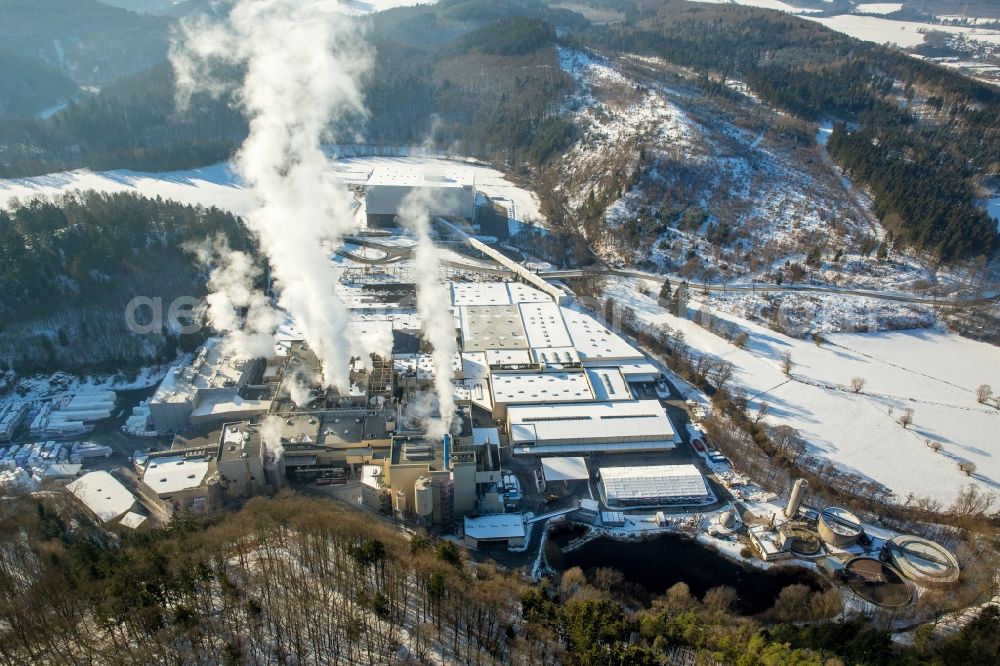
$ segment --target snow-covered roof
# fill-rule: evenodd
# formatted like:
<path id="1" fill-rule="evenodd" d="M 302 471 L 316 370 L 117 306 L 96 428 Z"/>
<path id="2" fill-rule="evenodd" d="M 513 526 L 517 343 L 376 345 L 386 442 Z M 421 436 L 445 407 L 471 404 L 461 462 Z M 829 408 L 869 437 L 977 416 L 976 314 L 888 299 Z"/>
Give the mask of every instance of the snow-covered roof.
<path id="1" fill-rule="evenodd" d="M 464 531 L 466 536 L 479 540 L 495 540 L 525 538 L 526 531 L 521 514 L 494 514 L 474 518 L 466 517 Z"/>
<path id="2" fill-rule="evenodd" d="M 203 459 L 186 459 L 182 456 L 171 456 L 160 458 L 154 458 L 148 464 L 142 478 L 143 482 L 159 494 L 182 491 L 200 486 L 208 472 L 209 462 Z"/>
<path id="3" fill-rule="evenodd" d="M 515 304 L 520 303 L 543 302 L 551 302 L 551 296 L 536 288 L 522 282 L 506 282 L 508 291 L 510 295 L 510 302 Z"/>
<path id="4" fill-rule="evenodd" d="M 231 389 L 235 392 L 243 374 L 245 363 L 231 355 L 219 338 L 210 338 L 199 351 L 194 361 L 189 366 L 175 366 L 170 368 L 152 398 L 152 403 L 173 403 L 194 402 L 199 391 L 210 390 Z"/>
<path id="5" fill-rule="evenodd" d="M 464 379 L 477 379 L 488 378 L 490 374 L 486 358 L 486 354 L 482 352 L 474 352 L 470 353 L 461 353 L 462 367 L 462 371 Z"/>
<path id="6" fill-rule="evenodd" d="M 674 442 L 675 432 L 662 406 L 655 400 L 629 401 L 526 405 L 513 405 L 508 408 L 508 420 L 510 424 L 512 443 L 564 444 L 578 444 L 590 442 Z"/>
<path id="7" fill-rule="evenodd" d="M 704 478 L 696 466 L 689 464 L 665 465 L 629 467 L 608 467 L 600 469 L 600 477 L 606 499 L 611 504 L 622 502 L 633 502 L 637 500 L 672 498 L 680 499 L 706 496 L 708 493 Z"/>
<path id="8" fill-rule="evenodd" d="M 617 368 L 589 368 L 586 372 L 589 378 L 596 400 L 603 401 L 631 400 L 632 396 L 625 379 Z"/>
<path id="9" fill-rule="evenodd" d="M 494 403 L 568 402 L 578 402 L 596 399 L 585 372 L 576 372 L 555 372 L 497 373 L 492 375 L 491 384 Z"/>
<path id="10" fill-rule="evenodd" d="M 626 362 L 616 361 L 593 361 L 588 363 L 588 367 L 613 367 L 618 368 L 622 375 L 629 381 L 645 381 L 650 378 L 654 380 L 660 376 L 660 370 L 650 362 L 644 361 L 630 361 Z"/>
<path id="11" fill-rule="evenodd" d="M 530 365 L 532 358 L 529 349 L 489 349 L 485 352 L 488 365 L 493 366 L 511 366 Z"/>
<path id="12" fill-rule="evenodd" d="M 584 457 L 548 457 L 541 460 L 544 477 L 546 482 L 580 480 L 584 480 L 589 478 L 589 474 Z"/>
<path id="13" fill-rule="evenodd" d="M 563 318 L 573 343 L 584 362 L 607 360 L 644 360 L 643 354 L 634 348 L 620 336 L 589 315 L 562 307 Z"/>
<path id="14" fill-rule="evenodd" d="M 435 366 L 432 355 L 428 354 L 396 354 L 393 358 L 393 367 L 395 372 L 409 372 L 415 374 L 418 379 L 423 380 L 431 380 L 435 375 Z M 463 368 L 462 359 L 460 355 L 456 353 L 452 359 L 452 371 L 455 376 L 461 373 Z"/>
<path id="15" fill-rule="evenodd" d="M 436 188 L 445 187 L 473 186 L 474 176 L 464 169 L 436 169 L 415 167 L 410 165 L 401 164 L 399 165 L 379 165 L 373 168 L 367 182 L 367 186 L 395 186 Z"/>
<path id="16" fill-rule="evenodd" d="M 551 300 L 546 302 L 520 303 L 519 308 L 524 328 L 526 332 L 529 346 L 536 349 L 569 347 L 573 344 L 563 319 L 559 306 Z"/>
<path id="17" fill-rule="evenodd" d="M 249 399 L 236 396 L 221 395 L 210 397 L 199 402 L 198 406 L 192 411 L 192 419 L 212 419 L 221 420 L 229 418 L 245 418 L 266 413 L 271 405 L 271 399 Z"/>
<path id="18" fill-rule="evenodd" d="M 452 282 L 451 286 L 452 304 L 457 307 L 462 306 L 485 305 L 510 305 L 511 297 L 506 283 L 498 282 Z"/>
<path id="19" fill-rule="evenodd" d="M 535 362 L 546 367 L 556 367 L 575 366 L 581 364 L 581 359 L 575 348 L 571 346 L 565 347 L 539 348 L 532 348 L 531 353 Z"/>
<path id="20" fill-rule="evenodd" d="M 136 529 L 142 525 L 149 518 L 146 516 L 133 511 L 129 511 L 120 519 L 118 524 L 129 529 Z"/>
<path id="21" fill-rule="evenodd" d="M 135 499 L 130 491 L 107 471 L 93 471 L 68 484 L 66 488 L 94 514 L 103 522 L 111 521 L 131 510 L 135 503 Z"/>
<path id="22" fill-rule="evenodd" d="M 527 349 L 528 344 L 518 305 L 499 305 L 465 306 L 459 308 L 462 335 L 463 351 L 471 352 L 498 349 Z"/>

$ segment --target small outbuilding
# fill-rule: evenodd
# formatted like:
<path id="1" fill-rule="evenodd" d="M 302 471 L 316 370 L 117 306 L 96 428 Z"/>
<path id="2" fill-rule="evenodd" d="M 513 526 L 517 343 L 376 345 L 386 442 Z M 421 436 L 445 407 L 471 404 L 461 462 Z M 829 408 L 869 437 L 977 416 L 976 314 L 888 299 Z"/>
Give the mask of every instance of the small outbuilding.
<path id="1" fill-rule="evenodd" d="M 107 471 L 95 471 L 84 475 L 66 485 L 66 489 L 83 504 L 85 508 L 103 524 L 112 522 L 122 517 L 133 510 L 136 506 L 136 499 L 130 491 Z"/>
<path id="2" fill-rule="evenodd" d="M 585 459 L 581 457 L 547 457 L 541 459 L 543 473 L 546 483 L 561 481 L 566 482 L 590 479 Z"/>
<path id="3" fill-rule="evenodd" d="M 524 545 L 526 536 L 526 528 L 521 514 L 514 514 L 495 514 L 476 517 L 465 517 L 464 522 L 464 540 L 466 545 L 471 548 L 478 548 L 483 544 L 501 544 L 507 547 L 520 547 Z"/>

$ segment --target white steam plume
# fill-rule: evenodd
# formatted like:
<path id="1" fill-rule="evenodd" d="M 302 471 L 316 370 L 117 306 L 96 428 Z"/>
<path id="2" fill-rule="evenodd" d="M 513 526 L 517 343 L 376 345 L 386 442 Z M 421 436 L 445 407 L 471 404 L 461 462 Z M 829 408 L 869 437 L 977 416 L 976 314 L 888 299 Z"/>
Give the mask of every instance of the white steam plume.
<path id="1" fill-rule="evenodd" d="M 237 0 L 225 21 L 202 19 L 182 23 L 170 53 L 177 80 L 177 102 L 182 108 L 197 90 L 219 95 L 227 87 L 213 74 L 223 68 L 246 71 L 235 90 L 249 121 L 250 133 L 234 160 L 238 173 L 254 190 L 260 206 L 246 219 L 269 259 L 279 293 L 278 306 L 287 311 L 322 365 L 324 385 L 348 390 L 351 348 L 345 329 L 347 309 L 334 293 L 336 274 L 323 249 L 324 239 L 336 244 L 355 225 L 350 209 L 351 195 L 328 168 L 321 146 L 329 126 L 365 112 L 359 81 L 371 67 L 371 51 L 358 36 L 358 23 L 342 16 L 338 0 Z"/>
<path id="2" fill-rule="evenodd" d="M 438 249 L 431 238 L 429 210 L 433 195 L 428 189 L 419 188 L 411 191 L 400 204 L 399 217 L 402 224 L 413 232 L 417 241 L 414 259 L 417 283 L 417 307 L 424 335 L 432 345 L 432 358 L 434 366 L 434 383 L 441 419 L 428 422 L 427 436 L 434 439 L 440 439 L 450 431 L 455 412 L 453 359 L 457 352 L 454 318 L 452 312 L 449 292 L 440 277 L 441 262 Z"/>
<path id="3" fill-rule="evenodd" d="M 206 298 L 205 314 L 211 326 L 224 335 L 223 343 L 226 349 L 237 357 L 245 359 L 271 356 L 274 352 L 274 332 L 282 321 L 282 316 L 272 308 L 264 293 L 254 288 L 254 283 L 260 276 L 262 271 L 254 262 L 252 257 L 244 252 L 231 250 L 224 236 L 219 235 L 198 245 L 187 245 L 188 251 L 194 253 L 199 264 L 211 270 L 208 281 L 209 294 Z M 238 309 L 246 309 L 242 317 Z"/>
<path id="4" fill-rule="evenodd" d="M 314 394 L 307 377 L 300 372 L 295 372 L 285 378 L 283 385 L 293 403 L 300 408 L 306 407 L 313 400 Z"/>
<path id="5" fill-rule="evenodd" d="M 275 455 L 275 459 L 279 459 L 283 457 L 284 453 L 284 449 L 282 441 L 282 419 L 274 415 L 268 415 L 262 420 L 260 428 L 261 440 L 267 450 Z"/>

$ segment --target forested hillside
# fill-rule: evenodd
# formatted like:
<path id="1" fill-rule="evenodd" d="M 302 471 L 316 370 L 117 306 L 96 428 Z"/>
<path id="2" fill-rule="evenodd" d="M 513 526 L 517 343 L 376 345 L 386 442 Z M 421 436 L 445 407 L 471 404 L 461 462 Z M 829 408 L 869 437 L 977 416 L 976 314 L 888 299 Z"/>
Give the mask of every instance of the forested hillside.
<path id="1" fill-rule="evenodd" d="M 16 55 L 0 50 L 0 118 L 35 114 L 68 99 L 77 92 L 78 87 L 68 76 L 36 59 Z"/>
<path id="2" fill-rule="evenodd" d="M 488 23 L 468 16 L 495 15 L 499 10 L 485 10 L 483 3 L 463 0 L 431 6 L 401 9 L 374 16 L 369 33 L 374 36 L 377 55 L 373 74 L 366 83 L 366 100 L 371 115 L 364 127 L 344 127 L 336 139 L 352 143 L 360 134 L 367 143 L 391 145 L 420 144 L 430 141 L 472 155 L 509 164 L 542 160 L 563 141 L 567 127 L 557 119 L 558 104 L 571 85 L 556 61 L 554 27 L 538 18 L 522 17 Z M 226 159 L 246 134 L 246 122 L 232 100 L 197 97 L 188 112 L 175 111 L 172 70 L 166 61 L 141 74 L 125 79 L 45 120 L 25 119 L 0 124 L 0 177 L 20 177 L 85 166 L 96 169 L 127 168 L 156 171 L 188 168 Z M 419 46 L 389 39 L 394 34 L 408 31 L 406 26 L 459 40 L 442 44 L 432 41 Z M 534 5 L 536 15 L 553 14 L 540 5 Z"/>
<path id="3" fill-rule="evenodd" d="M 705 5 L 675 0 L 668 2 L 638 2 L 636 22 L 596 28 L 579 36 L 582 44 L 607 52 L 652 55 L 705 74 L 742 79 L 766 102 L 810 120 L 836 118 L 860 125 L 854 140 L 843 140 L 843 131 L 829 147 L 834 159 L 847 168 L 859 184 L 871 188 L 879 218 L 888 219 L 898 242 L 929 253 L 945 262 L 990 253 L 996 242 L 996 225 L 974 202 L 977 177 L 1000 170 L 1000 91 L 938 66 L 927 64 L 894 50 L 854 40 L 793 16 L 741 7 Z"/>
<path id="4" fill-rule="evenodd" d="M 763 622 L 731 613 L 735 592 L 716 587 L 698 601 L 682 583 L 645 600 L 637 597 L 611 570 L 566 570 L 559 584 L 532 586 L 516 573 L 469 562 L 455 544 L 415 534 L 408 537 L 369 517 L 321 500 L 292 495 L 253 499 L 240 511 L 206 519 L 181 514 L 170 527 L 108 537 L 62 492 L 4 498 L 0 511 L 0 664 L 228 664 L 289 663 L 360 664 L 417 663 L 635 665 L 682 663 L 819 666 L 837 664 L 970 666 L 999 658 L 997 609 L 987 609 L 952 637 L 936 640 L 930 631 L 919 631 L 916 647 L 894 646 L 887 632 L 823 618 L 838 607 L 833 596 L 797 585 L 786 588 Z M 815 618 L 808 625 L 789 621 Z"/>
<path id="5" fill-rule="evenodd" d="M 36 58 L 61 71 L 81 85 L 103 86 L 119 78 L 148 68 L 166 57 L 169 19 L 138 14 L 93 0 L 0 0 L 0 48 L 17 55 Z"/>
<path id="6" fill-rule="evenodd" d="M 233 247 L 248 247 L 250 239 L 238 219 L 217 209 L 204 209 L 127 194 L 101 194 L 89 192 L 52 202 L 32 199 L 0 214 L 0 363 L 25 371 L 53 366 L 83 370 L 104 367 L 123 367 L 171 357 L 180 341 L 167 330 L 147 335 L 135 335 L 126 327 L 125 306 L 135 295 L 163 299 L 165 309 L 176 296 L 202 296 L 205 282 L 183 245 L 224 234 Z"/>
<path id="7" fill-rule="evenodd" d="M 246 121 L 230 100 L 196 96 L 186 113 L 178 113 L 175 108 L 173 71 L 166 61 L 153 68 L 115 83 L 95 96 L 89 96 L 47 119 L 18 119 L 0 123 L 0 178 L 34 175 L 84 166 L 96 169 L 128 168 L 156 171 L 189 168 L 213 163 L 228 157 L 247 132 Z"/>

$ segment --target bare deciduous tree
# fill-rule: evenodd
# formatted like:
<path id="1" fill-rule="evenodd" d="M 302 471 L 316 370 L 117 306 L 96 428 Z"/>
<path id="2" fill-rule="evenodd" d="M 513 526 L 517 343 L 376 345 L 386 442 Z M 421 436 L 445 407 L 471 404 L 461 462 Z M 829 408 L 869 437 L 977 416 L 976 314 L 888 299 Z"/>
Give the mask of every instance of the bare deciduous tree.
<path id="1" fill-rule="evenodd" d="M 914 417 L 914 413 L 913 409 L 908 408 L 898 417 L 898 421 L 904 428 L 908 428 L 913 422 Z"/>
<path id="2" fill-rule="evenodd" d="M 959 461 L 958 466 L 959 470 L 964 473 L 968 476 L 974 474 L 977 468 L 974 462 L 968 461 Z"/>
<path id="3" fill-rule="evenodd" d="M 782 370 L 786 376 L 790 376 L 792 371 L 793 365 L 792 357 L 790 352 L 786 352 L 782 358 Z"/>
<path id="4" fill-rule="evenodd" d="M 852 392 L 856 393 L 860 393 L 863 389 L 865 385 L 866 381 L 863 377 L 853 377 L 850 385 Z"/>
<path id="5" fill-rule="evenodd" d="M 978 386 L 976 390 L 976 394 L 977 400 L 980 404 L 984 404 L 991 399 L 993 392 L 991 387 L 987 384 L 983 384 Z"/>

